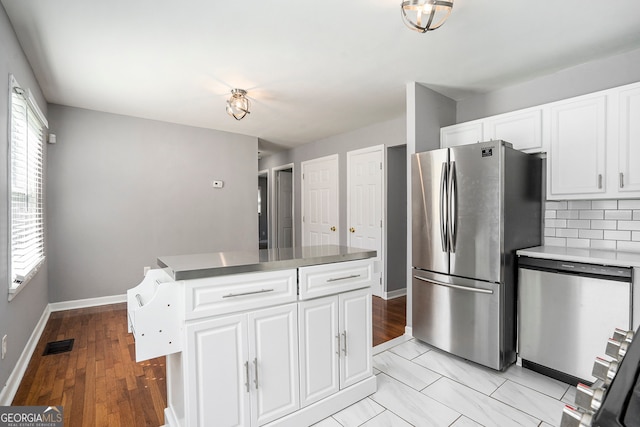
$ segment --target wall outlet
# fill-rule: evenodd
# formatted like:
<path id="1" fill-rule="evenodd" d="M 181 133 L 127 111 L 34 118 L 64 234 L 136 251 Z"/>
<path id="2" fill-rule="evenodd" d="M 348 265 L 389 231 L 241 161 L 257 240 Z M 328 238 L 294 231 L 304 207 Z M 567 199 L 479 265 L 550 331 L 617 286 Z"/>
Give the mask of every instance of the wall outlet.
<path id="1" fill-rule="evenodd" d="M 7 336 L 6 334 L 2 337 L 1 350 L 1 358 L 4 359 L 6 355 L 7 351 Z"/>
<path id="2" fill-rule="evenodd" d="M 143 268 L 143 275 L 146 276 L 146 275 L 151 268 L 150 266 L 146 266 L 144 267 Z"/>

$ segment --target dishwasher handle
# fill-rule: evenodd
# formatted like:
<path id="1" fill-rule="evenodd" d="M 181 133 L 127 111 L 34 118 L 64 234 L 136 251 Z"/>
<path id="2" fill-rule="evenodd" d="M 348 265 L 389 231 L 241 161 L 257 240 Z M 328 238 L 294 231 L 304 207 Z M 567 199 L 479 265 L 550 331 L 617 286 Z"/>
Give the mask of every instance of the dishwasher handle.
<path id="1" fill-rule="evenodd" d="M 602 265 L 569 261 L 527 257 L 522 256 L 518 258 L 518 268 L 551 272 L 559 274 L 573 275 L 577 275 L 615 281 L 632 282 L 632 267 Z"/>

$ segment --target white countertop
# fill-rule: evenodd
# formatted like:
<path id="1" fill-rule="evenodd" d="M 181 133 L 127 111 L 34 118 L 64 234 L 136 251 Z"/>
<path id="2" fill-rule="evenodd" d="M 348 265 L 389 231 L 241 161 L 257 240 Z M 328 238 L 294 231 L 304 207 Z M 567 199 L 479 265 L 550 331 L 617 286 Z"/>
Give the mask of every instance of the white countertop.
<path id="1" fill-rule="evenodd" d="M 614 251 L 606 250 L 585 249 L 553 246 L 539 246 L 526 249 L 517 250 L 517 255 L 539 258 L 597 264 L 616 266 L 635 267 L 640 267 L 640 253 Z"/>

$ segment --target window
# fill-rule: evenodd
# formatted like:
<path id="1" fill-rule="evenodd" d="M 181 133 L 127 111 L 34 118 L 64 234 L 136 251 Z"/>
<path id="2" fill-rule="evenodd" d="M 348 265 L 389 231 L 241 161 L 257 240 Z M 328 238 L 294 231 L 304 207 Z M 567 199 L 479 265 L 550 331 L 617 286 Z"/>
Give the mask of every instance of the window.
<path id="1" fill-rule="evenodd" d="M 10 116 L 9 185 L 10 199 L 9 203 L 10 265 L 11 277 L 10 296 L 20 290 L 35 274 L 44 261 L 44 217 L 43 194 L 43 143 L 45 128 L 49 125 L 34 100 L 29 90 L 22 89 L 11 75 L 10 92 L 11 103 Z"/>

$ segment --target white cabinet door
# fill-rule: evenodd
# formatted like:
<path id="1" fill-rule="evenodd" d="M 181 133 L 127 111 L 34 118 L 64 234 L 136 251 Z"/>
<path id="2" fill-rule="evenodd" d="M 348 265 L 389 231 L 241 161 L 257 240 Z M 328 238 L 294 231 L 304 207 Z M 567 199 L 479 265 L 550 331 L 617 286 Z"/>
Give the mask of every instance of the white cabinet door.
<path id="1" fill-rule="evenodd" d="M 189 359 L 184 361 L 188 377 L 186 384 L 192 385 L 186 391 L 186 425 L 190 427 L 197 426 L 259 426 L 299 409 L 299 388 L 297 314 L 297 304 L 290 304 L 243 314 L 209 319 L 187 325 L 187 342 Z"/>
<path id="2" fill-rule="evenodd" d="M 297 315 L 297 303 L 283 306 L 279 306 L 254 312 L 248 314 L 249 324 L 249 345 L 250 363 L 253 377 L 251 387 L 252 391 L 251 410 L 252 426 L 259 426 L 292 412 L 299 408 L 298 322 Z"/>
<path id="3" fill-rule="evenodd" d="M 199 322 L 187 326 L 187 354 L 192 355 L 185 364 L 187 375 L 186 383 L 191 385 L 185 390 L 187 405 L 185 413 L 187 426 L 248 426 L 250 418 L 248 364 L 249 356 L 247 341 L 247 326 L 246 315 L 233 315 Z"/>
<path id="4" fill-rule="evenodd" d="M 619 95 L 619 152 L 618 163 L 619 173 L 617 185 L 619 192 L 640 192 L 640 87 L 636 87 L 621 91 Z"/>
<path id="5" fill-rule="evenodd" d="M 339 329 L 341 345 L 340 378 L 340 384 L 341 388 L 347 387 L 370 376 L 372 372 L 372 358 L 371 354 L 372 342 L 372 297 L 370 288 L 366 288 L 339 295 L 340 316 L 339 321 Z"/>
<path id="6" fill-rule="evenodd" d="M 472 121 L 463 123 L 441 128 L 440 131 L 440 144 L 441 148 L 445 148 L 450 147 L 475 143 L 483 141 L 483 123 L 479 120 Z"/>
<path id="7" fill-rule="evenodd" d="M 302 406 L 308 405 L 371 376 L 372 372 L 372 296 L 370 287 L 336 295 L 300 302 L 300 334 L 301 384 Z"/>
<path id="8" fill-rule="evenodd" d="M 600 94 L 596 96 L 582 97 L 557 103 L 552 106 L 550 117 L 551 125 L 549 183 L 549 198 L 575 197 L 586 197 L 603 193 L 606 189 L 605 153 L 606 145 L 606 95 Z"/>
<path id="9" fill-rule="evenodd" d="M 339 360 L 338 307 L 338 296 L 332 296 L 299 302 L 300 361 L 300 374 L 301 407 L 306 406 L 339 391 Z"/>
<path id="10" fill-rule="evenodd" d="M 514 112 L 491 117 L 484 121 L 484 140 L 503 140 L 512 144 L 514 149 L 529 152 L 539 152 L 543 150 L 542 123 L 542 108 L 532 109 Z"/>

